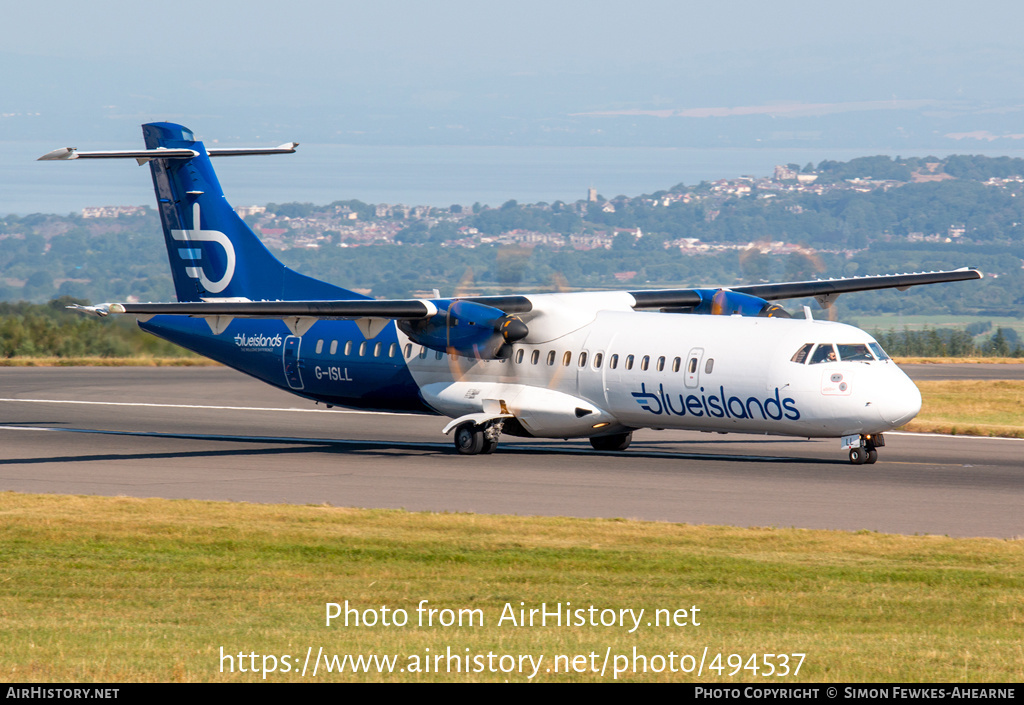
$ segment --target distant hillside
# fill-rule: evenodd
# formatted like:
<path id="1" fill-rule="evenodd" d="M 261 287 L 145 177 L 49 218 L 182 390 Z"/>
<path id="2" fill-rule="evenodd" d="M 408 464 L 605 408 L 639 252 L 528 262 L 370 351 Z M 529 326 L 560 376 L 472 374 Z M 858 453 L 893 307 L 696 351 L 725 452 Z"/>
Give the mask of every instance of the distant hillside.
<path id="1" fill-rule="evenodd" d="M 846 296 L 839 300 L 838 314 L 969 312 L 992 316 L 1024 313 L 1024 160 L 973 156 L 897 159 L 881 156 L 812 165 L 781 164 L 771 178 L 744 178 L 677 186 L 648 195 L 523 205 L 512 200 L 496 208 L 462 205 L 444 209 L 341 200 L 327 205 L 291 203 L 247 211 L 245 218 L 286 263 L 306 273 L 378 296 L 408 296 L 438 288 L 444 293 L 664 286 L 714 285 L 977 266 L 988 275 L 982 282 Z M 153 210 L 111 216 L 98 210 L 99 217 L 33 215 L 0 219 L 0 300 L 46 301 L 60 295 L 93 301 L 168 300 L 173 296 L 160 226 Z"/>

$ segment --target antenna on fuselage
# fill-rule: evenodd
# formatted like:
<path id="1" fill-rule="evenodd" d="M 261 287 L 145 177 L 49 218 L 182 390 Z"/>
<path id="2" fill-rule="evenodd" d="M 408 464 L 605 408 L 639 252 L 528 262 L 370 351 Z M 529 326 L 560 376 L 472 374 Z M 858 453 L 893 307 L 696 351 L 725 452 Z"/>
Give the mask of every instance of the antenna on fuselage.
<path id="1" fill-rule="evenodd" d="M 805 320 L 814 320 L 812 315 L 811 308 L 807 305 L 803 305 L 803 309 L 805 316 Z"/>

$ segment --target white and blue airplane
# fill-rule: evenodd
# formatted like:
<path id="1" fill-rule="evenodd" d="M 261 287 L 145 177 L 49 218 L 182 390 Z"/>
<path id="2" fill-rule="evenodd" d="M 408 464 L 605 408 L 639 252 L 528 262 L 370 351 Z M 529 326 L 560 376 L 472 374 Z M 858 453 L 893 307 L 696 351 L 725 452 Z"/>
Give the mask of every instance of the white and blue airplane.
<path id="1" fill-rule="evenodd" d="M 975 269 L 726 287 L 393 300 L 378 300 L 299 274 L 277 260 L 227 202 L 211 164 L 210 157 L 294 152 L 294 142 L 274 148 L 208 149 L 180 124 L 144 124 L 145 150 L 84 152 L 71 148 L 57 149 L 39 159 L 133 158 L 150 166 L 177 298 L 177 303 L 107 303 L 79 308 L 98 315 L 133 314 L 142 329 L 285 390 L 330 406 L 439 414 L 453 419 L 444 428 L 460 454 L 493 453 L 502 434 L 544 438 L 587 438 L 597 451 L 626 450 L 636 429 L 647 428 L 839 438 L 852 464 L 874 463 L 886 432 L 909 422 L 920 410 L 921 393 L 870 335 L 852 326 L 791 316 L 774 301 L 812 296 L 825 308 L 841 293 L 975 279 L 982 277 Z"/>

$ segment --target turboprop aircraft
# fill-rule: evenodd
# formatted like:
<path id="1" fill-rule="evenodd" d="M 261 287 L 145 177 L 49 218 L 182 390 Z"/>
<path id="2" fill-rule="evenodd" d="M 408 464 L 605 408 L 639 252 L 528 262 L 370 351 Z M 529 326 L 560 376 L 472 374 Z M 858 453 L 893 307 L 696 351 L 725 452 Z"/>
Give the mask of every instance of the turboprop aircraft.
<path id="1" fill-rule="evenodd" d="M 39 159 L 132 158 L 150 166 L 177 298 L 177 303 L 108 303 L 78 308 L 97 315 L 132 314 L 142 329 L 297 395 L 333 406 L 432 413 L 452 418 L 442 432 L 452 434 L 458 454 L 493 453 L 501 435 L 553 438 L 587 438 L 597 451 L 625 451 L 635 429 L 654 428 L 838 438 L 854 464 L 874 463 L 885 432 L 908 422 L 920 411 L 921 393 L 869 334 L 852 326 L 791 316 L 774 301 L 812 296 L 825 308 L 841 293 L 976 279 L 982 275 L 974 269 L 726 287 L 391 300 L 377 300 L 297 273 L 279 262 L 228 204 L 211 165 L 211 157 L 294 152 L 294 142 L 273 148 L 207 149 L 186 127 L 170 123 L 144 124 L 145 150 L 84 152 L 58 148 Z"/>

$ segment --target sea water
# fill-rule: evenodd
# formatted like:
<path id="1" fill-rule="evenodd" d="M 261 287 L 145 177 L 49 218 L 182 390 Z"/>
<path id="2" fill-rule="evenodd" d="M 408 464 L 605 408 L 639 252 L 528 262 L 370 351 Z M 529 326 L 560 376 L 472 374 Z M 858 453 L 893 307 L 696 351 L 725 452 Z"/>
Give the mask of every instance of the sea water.
<path id="1" fill-rule="evenodd" d="M 295 202 L 322 204 L 353 198 L 369 203 L 441 206 L 483 204 L 497 207 L 510 200 L 526 203 L 584 200 L 591 186 L 604 198 L 650 194 L 682 183 L 691 185 L 723 178 L 770 176 L 776 164 L 816 164 L 825 159 L 841 161 L 882 153 L 886 150 L 838 148 L 684 148 L 396 146 L 301 144 L 296 154 L 215 159 L 214 164 L 228 199 L 234 206 Z M 62 144 L 0 142 L 0 214 L 75 213 L 88 206 L 127 205 L 154 205 L 150 170 L 129 160 L 34 161 L 38 157 Z M 141 144 L 72 144 L 80 149 L 136 149 Z M 943 153 L 914 150 L 901 156 L 947 156 Z M 1010 150 L 998 154 L 1024 157 L 1024 150 Z M 982 153 L 966 148 L 960 153 Z"/>

